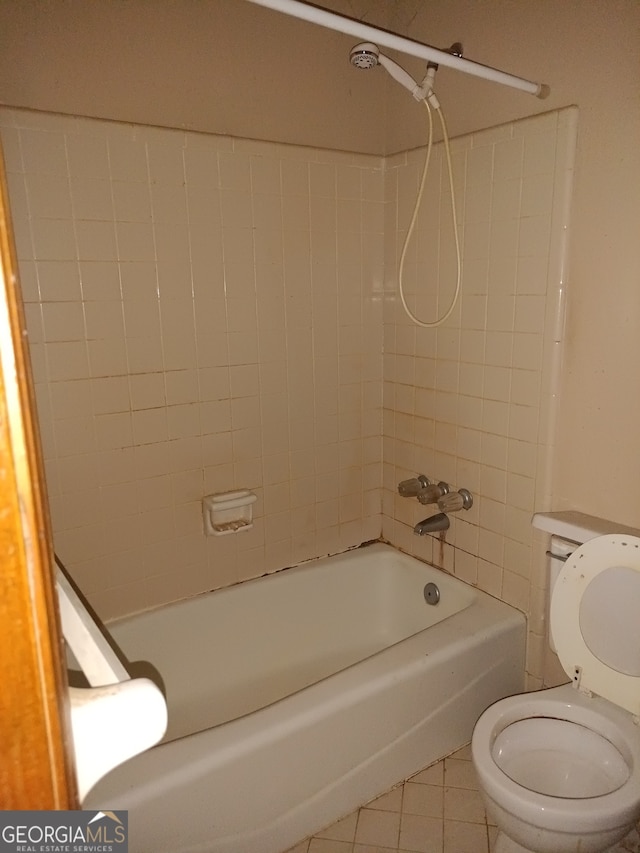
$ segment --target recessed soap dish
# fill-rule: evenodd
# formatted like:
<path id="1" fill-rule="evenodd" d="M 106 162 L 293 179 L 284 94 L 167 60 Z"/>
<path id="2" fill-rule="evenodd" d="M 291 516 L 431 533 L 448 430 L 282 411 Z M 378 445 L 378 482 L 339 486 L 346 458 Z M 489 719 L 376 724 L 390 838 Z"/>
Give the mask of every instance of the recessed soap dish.
<path id="1" fill-rule="evenodd" d="M 248 489 L 244 489 L 210 495 L 203 498 L 203 514 L 205 535 L 220 536 L 244 531 L 253 528 L 253 505 L 257 499 L 256 495 Z"/>

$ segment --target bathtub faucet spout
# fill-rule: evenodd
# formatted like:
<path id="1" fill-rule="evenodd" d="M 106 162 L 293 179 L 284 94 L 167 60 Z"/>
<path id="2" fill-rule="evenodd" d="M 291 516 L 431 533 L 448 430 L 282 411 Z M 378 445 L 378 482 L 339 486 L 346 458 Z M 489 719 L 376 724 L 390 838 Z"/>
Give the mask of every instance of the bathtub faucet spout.
<path id="1" fill-rule="evenodd" d="M 448 530 L 450 526 L 450 521 L 447 515 L 443 513 L 439 513 L 419 522 L 414 526 L 414 533 L 418 535 L 425 535 Z"/>

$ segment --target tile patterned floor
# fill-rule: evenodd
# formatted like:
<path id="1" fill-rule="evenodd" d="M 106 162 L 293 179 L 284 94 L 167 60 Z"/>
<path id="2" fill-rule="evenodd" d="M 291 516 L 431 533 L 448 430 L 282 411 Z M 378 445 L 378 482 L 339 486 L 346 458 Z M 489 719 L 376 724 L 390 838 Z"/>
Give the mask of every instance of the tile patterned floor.
<path id="1" fill-rule="evenodd" d="M 295 846 L 287 853 L 490 853 L 497 831 L 487 818 L 478 790 L 469 747 L 464 747 L 453 755 L 433 765 L 314 836 Z"/>
<path id="2" fill-rule="evenodd" d="M 471 758 L 470 747 L 466 746 L 449 757 L 438 762 L 309 839 L 300 843 L 285 853 L 492 853 L 498 830 L 487 816 L 482 803 Z M 640 826 L 609 853 L 640 853 Z"/>

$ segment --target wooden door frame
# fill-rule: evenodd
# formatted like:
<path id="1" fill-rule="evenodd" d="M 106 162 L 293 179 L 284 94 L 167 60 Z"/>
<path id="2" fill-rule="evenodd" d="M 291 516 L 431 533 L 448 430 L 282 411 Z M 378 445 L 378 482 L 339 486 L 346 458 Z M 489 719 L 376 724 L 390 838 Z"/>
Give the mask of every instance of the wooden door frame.
<path id="1" fill-rule="evenodd" d="M 3 160 L 0 152 L 0 809 L 67 809 L 79 807 L 75 780 L 66 677 L 54 581 L 52 540 L 23 310 L 19 292 L 18 273 Z"/>

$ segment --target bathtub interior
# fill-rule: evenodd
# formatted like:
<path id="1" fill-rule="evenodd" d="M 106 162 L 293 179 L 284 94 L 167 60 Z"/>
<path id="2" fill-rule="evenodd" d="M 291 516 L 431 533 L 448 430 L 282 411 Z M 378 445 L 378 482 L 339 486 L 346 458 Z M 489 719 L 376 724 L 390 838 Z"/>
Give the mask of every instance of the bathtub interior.
<path id="1" fill-rule="evenodd" d="M 526 625 L 522 613 L 458 580 L 380 543 L 211 595 L 204 596 L 125 621 L 132 635 L 127 653 L 134 661 L 153 658 L 153 650 L 166 652 L 171 660 L 156 658 L 171 697 L 181 700 L 184 686 L 186 717 L 170 707 L 173 723 L 192 733 L 155 747 L 114 770 L 98 783 L 82 805 L 86 808 L 129 810 L 133 853 L 280 853 L 469 741 L 478 716 L 493 702 L 523 690 Z M 250 679 L 259 674 L 287 671 L 285 660 L 292 660 L 290 677 L 281 679 L 288 694 L 278 702 L 262 679 L 259 700 Z M 442 608 L 424 602 L 424 583 L 438 583 Z M 224 701 L 235 717 L 223 725 L 212 724 Z M 313 676 L 302 672 L 305 659 L 315 671 Z M 116 627 L 114 632 L 125 647 L 128 638 Z M 228 675 L 238 695 L 231 700 L 232 688 L 223 681 Z M 204 708 L 191 708 L 196 695 Z"/>
<path id="2" fill-rule="evenodd" d="M 201 731 L 248 714 L 295 693 L 404 640 L 470 606 L 476 594 L 472 588 L 382 543 L 310 563 L 114 622 L 108 626 L 115 641 L 128 660 L 132 673 L 160 679 L 169 706 L 169 725 L 165 742 Z M 436 606 L 427 605 L 423 592 L 426 582 L 437 582 L 442 597 Z"/>

